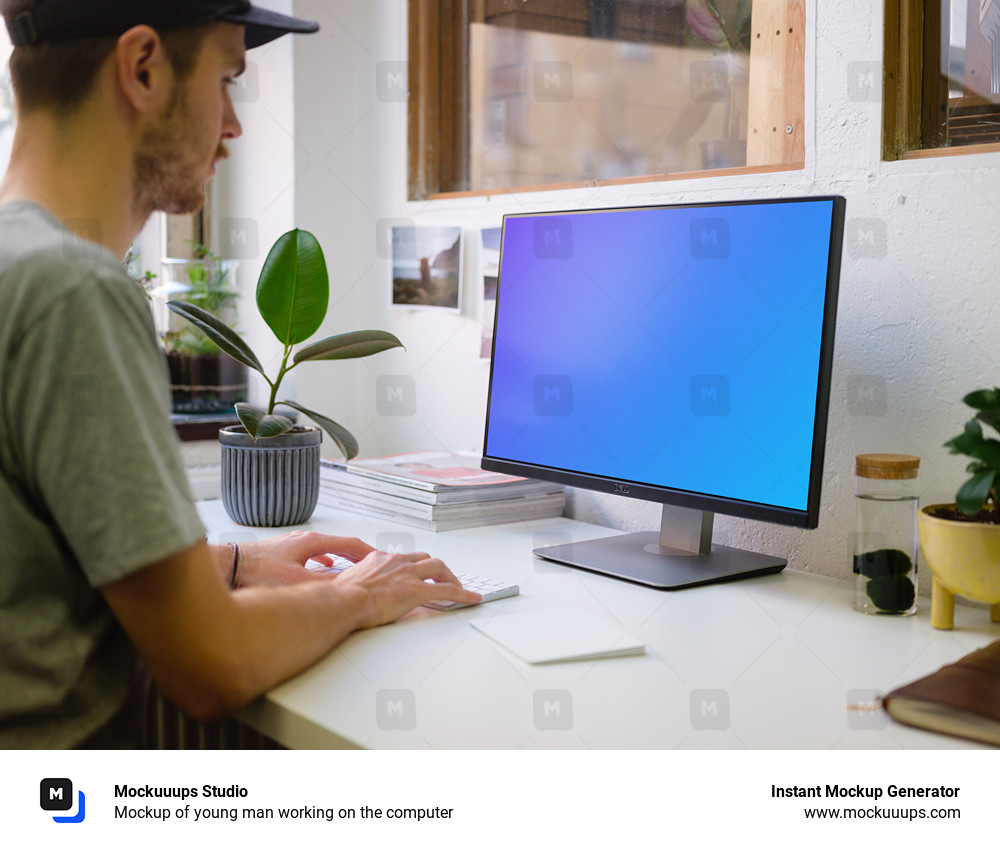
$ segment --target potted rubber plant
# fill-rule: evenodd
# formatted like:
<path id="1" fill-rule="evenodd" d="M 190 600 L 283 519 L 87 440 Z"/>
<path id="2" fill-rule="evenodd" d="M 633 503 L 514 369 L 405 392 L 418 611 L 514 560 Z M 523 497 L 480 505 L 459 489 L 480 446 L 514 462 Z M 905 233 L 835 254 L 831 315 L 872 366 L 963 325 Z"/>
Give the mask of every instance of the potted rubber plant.
<path id="1" fill-rule="evenodd" d="M 984 432 L 983 426 L 1000 432 L 1000 388 L 977 390 L 965 396 L 963 402 L 975 411 L 962 433 L 943 444 L 953 453 L 971 458 L 966 470 L 971 476 L 958 489 L 954 503 L 926 506 L 917 514 L 918 534 L 923 557 L 933 576 L 931 622 L 935 628 L 950 629 L 954 625 L 954 595 L 989 604 L 991 619 L 1000 623 L 1000 505 L 997 498 L 1000 485 L 1000 440 Z"/>
<path id="2" fill-rule="evenodd" d="M 188 302 L 169 301 L 168 308 L 192 324 L 229 356 L 262 375 L 270 388 L 268 403 L 263 409 L 242 401 L 234 406 L 241 425 L 221 428 L 222 462 L 221 498 L 228 514 L 235 522 L 255 526 L 285 526 L 307 521 L 318 501 L 321 431 L 325 431 L 348 460 L 358 454 L 358 442 L 346 428 L 324 415 L 278 395 L 283 378 L 302 363 L 364 357 L 403 345 L 393 334 L 379 330 L 365 330 L 343 333 L 301 346 L 317 332 L 326 315 L 329 303 L 329 280 L 325 259 L 317 238 L 308 232 L 297 228 L 280 236 L 271 249 L 260 273 L 255 296 L 259 314 L 284 348 L 280 365 L 273 380 L 245 341 L 231 328 L 208 311 Z M 275 409 L 279 405 L 301 412 L 319 426 L 298 425 Z"/>

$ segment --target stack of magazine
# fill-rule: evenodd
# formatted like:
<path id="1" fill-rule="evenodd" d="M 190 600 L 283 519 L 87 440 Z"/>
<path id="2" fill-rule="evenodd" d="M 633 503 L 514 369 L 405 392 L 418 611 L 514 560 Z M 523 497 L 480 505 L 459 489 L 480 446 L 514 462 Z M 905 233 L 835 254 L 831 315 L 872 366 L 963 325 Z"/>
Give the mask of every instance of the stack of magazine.
<path id="1" fill-rule="evenodd" d="M 424 451 L 385 457 L 350 460 L 322 459 L 319 501 L 322 505 L 435 531 L 442 531 L 559 516 L 565 506 L 565 490 L 559 485 L 483 470 L 477 456 L 439 451 Z"/>

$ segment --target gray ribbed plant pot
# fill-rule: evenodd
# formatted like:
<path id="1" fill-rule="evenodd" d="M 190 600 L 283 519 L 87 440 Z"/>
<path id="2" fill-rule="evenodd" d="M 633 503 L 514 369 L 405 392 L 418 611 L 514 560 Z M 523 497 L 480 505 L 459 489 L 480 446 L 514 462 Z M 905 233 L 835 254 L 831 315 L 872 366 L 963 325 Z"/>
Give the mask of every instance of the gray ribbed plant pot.
<path id="1" fill-rule="evenodd" d="M 255 443 L 242 426 L 220 428 L 221 458 L 221 496 L 225 510 L 231 519 L 239 524 L 262 527 L 275 527 L 299 524 L 308 520 L 316 507 L 319 489 L 320 451 L 322 435 L 320 429 L 312 426 L 298 426 L 290 432 L 276 437 L 262 438 Z"/>

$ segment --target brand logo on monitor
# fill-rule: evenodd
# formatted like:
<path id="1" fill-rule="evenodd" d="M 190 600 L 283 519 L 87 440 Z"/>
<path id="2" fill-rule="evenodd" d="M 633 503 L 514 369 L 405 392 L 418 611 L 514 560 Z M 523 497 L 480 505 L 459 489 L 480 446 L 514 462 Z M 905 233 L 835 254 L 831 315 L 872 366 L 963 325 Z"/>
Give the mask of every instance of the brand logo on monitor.
<path id="1" fill-rule="evenodd" d="M 613 486 L 613 491 L 615 494 L 628 495 L 630 494 L 630 490 L 629 485 L 620 483 L 615 483 Z"/>

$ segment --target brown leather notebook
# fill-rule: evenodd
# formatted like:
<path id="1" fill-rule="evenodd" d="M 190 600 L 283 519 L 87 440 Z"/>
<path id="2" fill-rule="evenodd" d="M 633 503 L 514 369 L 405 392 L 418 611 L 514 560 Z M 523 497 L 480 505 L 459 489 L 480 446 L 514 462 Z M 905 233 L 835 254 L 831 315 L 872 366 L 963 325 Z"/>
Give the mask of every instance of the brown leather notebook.
<path id="1" fill-rule="evenodd" d="M 892 718 L 905 724 L 942 733 L 1000 746 L 1000 639 L 921 679 L 895 689 L 883 698 L 883 706 Z"/>

